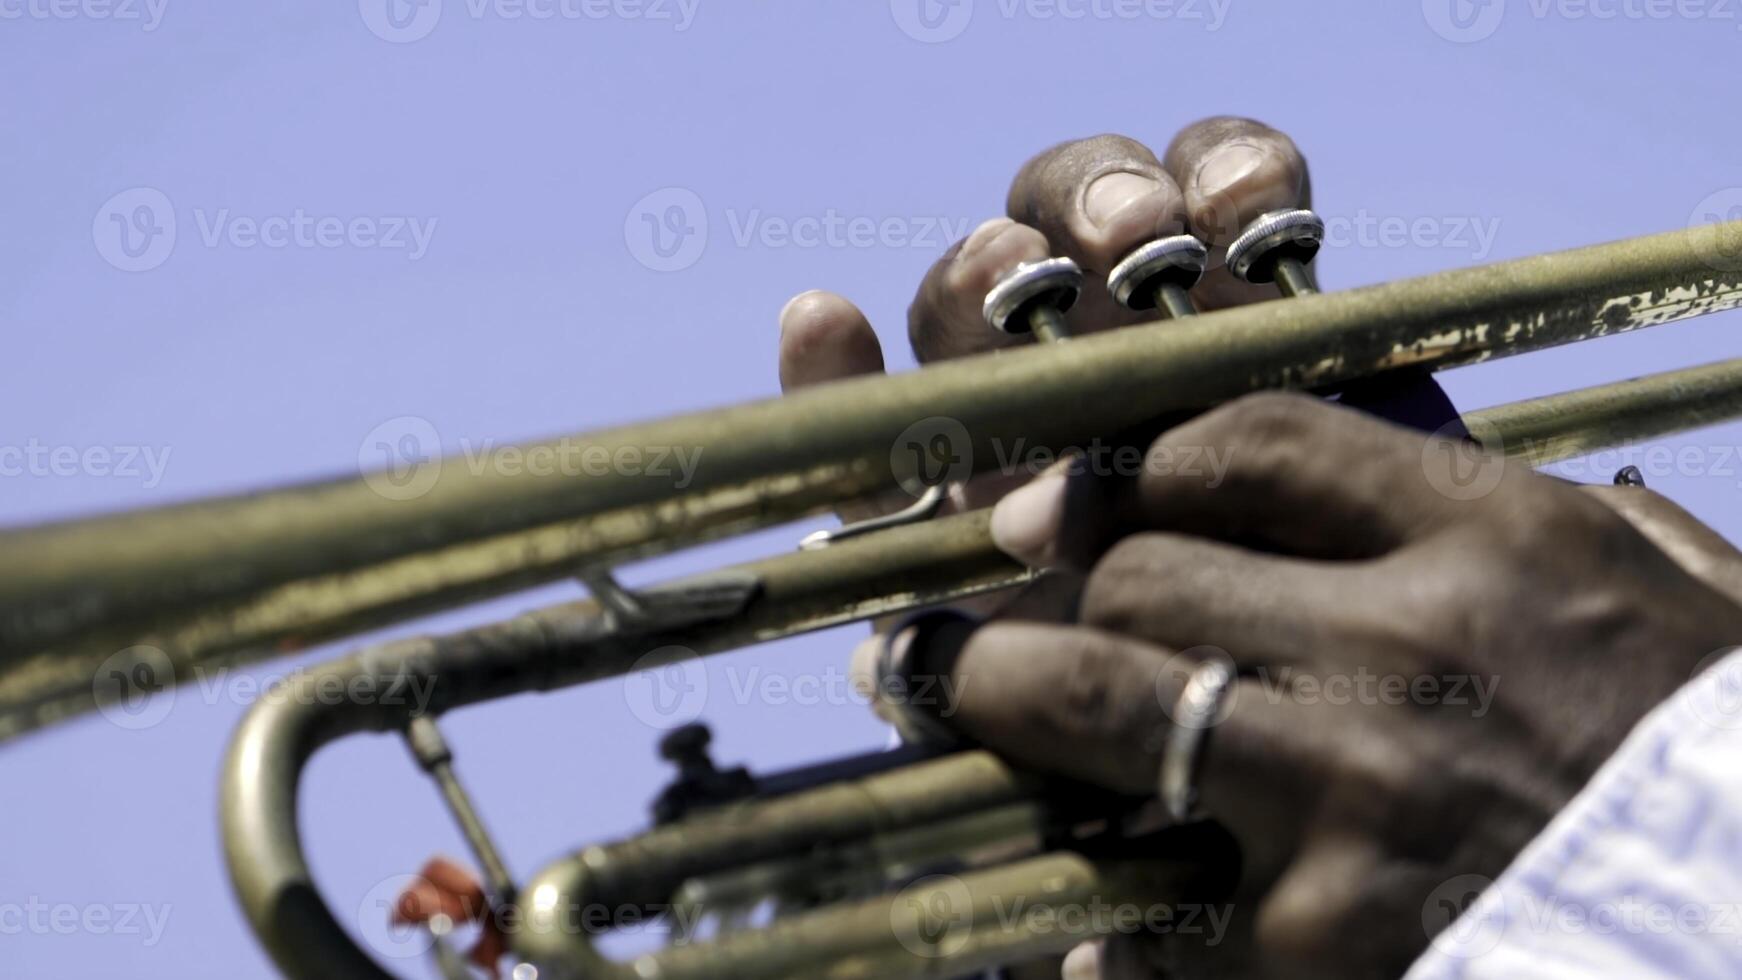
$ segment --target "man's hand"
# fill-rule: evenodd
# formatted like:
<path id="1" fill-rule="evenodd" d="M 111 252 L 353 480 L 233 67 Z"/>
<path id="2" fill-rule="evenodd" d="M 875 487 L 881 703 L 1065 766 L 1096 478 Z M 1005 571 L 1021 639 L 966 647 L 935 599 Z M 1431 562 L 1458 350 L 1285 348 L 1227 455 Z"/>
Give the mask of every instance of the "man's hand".
<path id="1" fill-rule="evenodd" d="M 944 651 L 959 697 L 949 722 L 971 738 L 1019 762 L 1138 794 L 1154 793 L 1171 712 L 1192 669 L 1209 657 L 1228 657 L 1241 674 L 1197 766 L 1201 803 L 1239 839 L 1245 859 L 1233 938 L 1213 947 L 1186 935 L 1148 944 L 1111 942 L 1100 952 L 1100 975 L 1397 977 L 1427 944 L 1422 905 L 1448 878 L 1497 874 L 1591 776 L 1643 714 L 1684 683 L 1707 656 L 1742 641 L 1742 605 L 1719 590 L 1742 558 L 1678 511 L 1645 503 L 1645 490 L 1594 493 L 1497 460 L 1493 490 L 1473 498 L 1452 480 L 1460 449 L 1302 395 L 1263 394 L 1242 399 L 1163 434 L 1137 480 L 1116 483 L 1059 475 L 1036 481 L 1006 500 L 1000 539 L 1022 559 L 1086 567 L 1079 626 L 996 621 L 972 633 L 958 651 Z M 1220 483 L 1174 472 L 1165 462 L 1188 451 L 1217 453 L 1228 465 Z M 1706 574 L 1693 575 L 1651 540 L 1660 540 Z"/>
<path id="2" fill-rule="evenodd" d="M 1105 288 L 1105 274 L 1130 250 L 1155 238 L 1190 231 L 1212 247 L 1212 269 L 1192 295 L 1205 310 L 1274 298 L 1277 293 L 1235 280 L 1221 264 L 1221 252 L 1253 218 L 1273 209 L 1311 205 L 1307 164 L 1290 138 L 1257 121 L 1219 116 L 1188 126 L 1174 138 L 1161 158 L 1136 139 L 1109 134 L 1063 144 L 1039 154 L 1022 167 L 1008 190 L 1005 217 L 989 220 L 947 251 L 926 273 L 909 310 L 908 337 L 922 364 L 1032 342 L 1029 338 L 1003 335 L 986 326 L 980 308 L 989 289 L 1020 262 L 1068 255 L 1085 270 L 1085 291 L 1069 316 L 1074 333 L 1088 333 L 1150 319 L 1119 307 Z M 779 373 L 784 391 L 884 370 L 883 350 L 867 318 L 848 299 L 814 290 L 793 298 L 780 313 Z M 1029 477 L 1025 472 L 982 475 L 957 490 L 947 509 L 960 510 L 990 505 Z M 913 499 L 903 497 L 842 507 L 842 520 L 851 522 L 901 507 Z"/>

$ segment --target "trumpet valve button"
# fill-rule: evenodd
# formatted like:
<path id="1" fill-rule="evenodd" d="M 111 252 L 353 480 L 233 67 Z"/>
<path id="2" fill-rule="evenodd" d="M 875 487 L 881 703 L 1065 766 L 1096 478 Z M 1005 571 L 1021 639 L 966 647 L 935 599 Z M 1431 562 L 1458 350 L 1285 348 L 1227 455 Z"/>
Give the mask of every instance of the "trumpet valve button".
<path id="1" fill-rule="evenodd" d="M 1227 249 L 1226 264 L 1237 279 L 1260 284 L 1274 281 L 1276 262 L 1290 257 L 1304 265 L 1310 263 L 1319 251 L 1324 235 L 1324 222 L 1313 212 L 1302 208 L 1269 212 L 1252 222 Z"/>
<path id="2" fill-rule="evenodd" d="M 1107 286 L 1116 301 L 1123 307 L 1137 311 L 1155 309 L 1157 288 L 1171 284 L 1188 291 L 1197 285 L 1207 265 L 1207 248 L 1200 240 L 1190 235 L 1178 235 L 1153 240 L 1135 249 L 1117 264 L 1108 275 Z"/>
<path id="3" fill-rule="evenodd" d="M 1027 313 L 1040 306 L 1052 307 L 1062 313 L 1073 306 L 1081 292 L 1084 277 L 1078 265 L 1069 258 L 1056 257 L 1019 264 L 989 291 L 983 303 L 983 315 L 988 325 L 1004 333 L 1018 335 L 1032 332 Z"/>

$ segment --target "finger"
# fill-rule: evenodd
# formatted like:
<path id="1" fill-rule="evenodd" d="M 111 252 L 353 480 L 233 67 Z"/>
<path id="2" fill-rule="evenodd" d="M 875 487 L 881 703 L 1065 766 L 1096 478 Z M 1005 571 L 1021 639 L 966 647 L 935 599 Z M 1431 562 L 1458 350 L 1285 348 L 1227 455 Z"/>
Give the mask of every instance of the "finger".
<path id="1" fill-rule="evenodd" d="M 1361 908 L 1368 895 L 1391 894 L 1389 889 L 1373 887 L 1386 869 L 1379 849 L 1353 832 L 1316 837 L 1285 870 L 1259 905 L 1255 927 L 1256 945 L 1268 962 L 1310 976 L 1325 975 L 1316 971 L 1330 964 L 1374 961 L 1366 953 L 1378 942 L 1397 941 L 1389 929 L 1375 929 L 1376 924 L 1396 919 L 1399 909 Z"/>
<path id="2" fill-rule="evenodd" d="M 1206 118 L 1183 129 L 1166 150 L 1165 165 L 1182 190 L 1193 231 L 1209 245 L 1226 247 L 1255 218 L 1268 211 L 1310 204 L 1310 187 L 1306 161 L 1290 137 L 1256 120 L 1227 116 Z"/>
<path id="3" fill-rule="evenodd" d="M 394 921 L 398 923 L 423 923 L 440 913 L 458 923 L 483 917 L 487 908 L 482 883 L 469 870 L 447 858 L 438 856 L 426 863 L 416 881 L 401 894 L 394 910 Z"/>
<path id="4" fill-rule="evenodd" d="M 784 392 L 855 376 L 884 373 L 885 367 L 880 343 L 868 319 L 853 303 L 836 294 L 814 289 L 793 297 L 779 313 L 780 335 L 778 357 L 780 381 Z M 891 513 L 913 502 L 911 496 L 892 493 L 884 497 L 843 503 L 835 509 L 844 525 Z"/>
<path id="5" fill-rule="evenodd" d="M 1149 532 L 1123 538 L 1095 565 L 1084 588 L 1079 616 L 1085 625 L 1141 638 L 1174 650 L 1210 646 L 1230 652 L 1236 663 L 1273 667 L 1319 662 L 1326 654 L 1362 656 L 1364 662 L 1406 656 L 1407 646 L 1390 643 L 1384 618 L 1373 614 L 1362 598 L 1373 593 L 1367 581 L 1368 565 L 1333 564 L 1260 553 L 1217 542 L 1174 534 Z"/>
<path id="6" fill-rule="evenodd" d="M 1113 533 L 1111 506 L 1114 490 L 1110 482 L 1069 457 L 995 501 L 989 530 L 994 542 L 1005 553 L 1031 567 L 1086 570 L 1098 556 L 1101 542 Z M 1071 527 L 1073 535 L 1061 535 L 1060 528 Z"/>
<path id="7" fill-rule="evenodd" d="M 1257 217 L 1271 210 L 1311 206 L 1310 178 L 1305 159 L 1291 139 L 1261 122 L 1225 115 L 1199 121 L 1183 129 L 1170 144 L 1163 161 L 1182 191 L 1192 231 L 1212 247 L 1211 268 L 1194 293 L 1203 309 L 1214 309 L 1277 298 L 1275 288 L 1237 281 L 1221 262 L 1227 246 Z"/>
<path id="8" fill-rule="evenodd" d="M 1452 467 L 1455 458 L 1431 451 L 1423 436 L 1304 395 L 1268 392 L 1250 395 L 1162 433 L 1150 446 L 1135 480 L 1077 478 L 1037 480 L 998 503 L 990 525 L 995 543 L 1008 554 L 1033 566 L 1088 568 L 1119 535 L 1138 530 L 1176 531 L 1259 549 L 1324 559 L 1377 557 L 1453 518 L 1460 511 L 1436 488 L 1448 485 L 1436 467 Z"/>
<path id="9" fill-rule="evenodd" d="M 1611 507 L 1688 573 L 1738 603 L 1742 603 L 1742 552 L 1698 519 L 1662 495 L 1642 487 L 1591 485 L 1580 489 Z"/>
<path id="10" fill-rule="evenodd" d="M 949 682 L 951 704 L 942 719 L 974 741 L 1024 765 L 1070 776 L 1135 796 L 1155 793 L 1160 753 L 1168 725 L 1159 690 L 1179 688 L 1191 668 L 1166 651 L 1142 641 L 1082 627 L 1033 623 L 990 623 L 973 632 L 958 649 L 926 650 L 921 661 Z"/>
<path id="11" fill-rule="evenodd" d="M 1100 965 L 1102 939 L 1082 943 L 1072 949 L 1063 962 L 1061 970 L 1061 980 L 1104 980 Z"/>
<path id="12" fill-rule="evenodd" d="M 864 314 L 847 299 L 818 289 L 800 294 L 789 301 L 780 313 L 779 371 L 782 390 L 788 392 L 807 386 L 860 375 L 884 372 L 883 356 L 876 334 Z"/>
<path id="13" fill-rule="evenodd" d="M 1137 480 L 1120 486 L 1130 496 L 1118 506 L 1133 526 L 1199 535 L 1260 549 L 1326 560 L 1379 557 L 1446 524 L 1480 502 L 1455 500 L 1443 490 L 1452 485 L 1443 470 L 1457 461 L 1430 450 L 1424 436 L 1298 393 L 1266 392 L 1243 397 L 1166 432 L 1151 445 Z"/>
<path id="14" fill-rule="evenodd" d="M 1159 237 L 1185 231 L 1185 200 L 1176 182 L 1148 147 L 1130 137 L 1108 134 L 1058 145 L 1031 159 L 1018 173 L 1007 196 L 1007 213 L 1013 218 L 1043 232 L 1054 251 L 1078 262 L 1096 283 L 1133 248 Z"/>
<path id="15" fill-rule="evenodd" d="M 1040 260 L 1050 256 L 1045 236 L 1035 229 L 1004 218 L 988 221 L 951 249 L 929 269 L 909 309 L 909 339 L 916 357 L 922 364 L 1024 343 L 1024 339 L 1000 333 L 986 323 L 981 310 L 985 297 L 995 284 L 1020 263 Z"/>

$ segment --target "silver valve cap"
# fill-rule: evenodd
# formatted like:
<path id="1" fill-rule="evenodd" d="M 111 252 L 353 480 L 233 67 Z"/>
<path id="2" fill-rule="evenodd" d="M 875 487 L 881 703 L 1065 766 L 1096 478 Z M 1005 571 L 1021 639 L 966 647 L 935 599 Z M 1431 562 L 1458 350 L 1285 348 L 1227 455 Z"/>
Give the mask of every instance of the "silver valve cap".
<path id="1" fill-rule="evenodd" d="M 1226 259 L 1227 266 L 1236 278 L 1253 283 L 1268 283 L 1274 280 L 1274 258 L 1292 257 L 1304 264 L 1310 263 L 1319 250 L 1324 234 L 1324 223 L 1313 211 L 1302 209 L 1271 211 L 1254 220 L 1228 248 Z"/>
<path id="2" fill-rule="evenodd" d="M 1008 334 L 1026 334 L 1031 332 L 1025 312 L 1037 305 L 1051 306 L 1061 312 L 1069 310 L 1080 295 L 1084 278 L 1079 266 L 1069 258 L 1056 257 L 1020 264 L 996 284 L 988 293 L 983 304 L 983 316 L 989 326 Z"/>
<path id="3" fill-rule="evenodd" d="M 1207 267 L 1208 253 L 1206 246 L 1198 239 L 1190 235 L 1178 235 L 1153 240 L 1135 249 L 1117 264 L 1108 275 L 1107 286 L 1116 301 L 1123 307 L 1138 311 L 1155 309 L 1155 293 L 1159 286 L 1170 283 L 1188 291 L 1197 285 Z"/>

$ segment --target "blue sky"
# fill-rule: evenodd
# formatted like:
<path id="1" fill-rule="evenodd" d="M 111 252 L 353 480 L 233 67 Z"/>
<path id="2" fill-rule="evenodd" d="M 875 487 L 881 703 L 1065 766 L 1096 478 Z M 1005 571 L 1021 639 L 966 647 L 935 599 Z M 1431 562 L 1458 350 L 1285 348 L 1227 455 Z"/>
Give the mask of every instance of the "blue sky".
<path id="1" fill-rule="evenodd" d="M 850 3 L 683 0 L 340 0 L 233 4 L 187 0 L 0 0 L 0 331 L 8 353 L 0 400 L 0 523 L 16 524 L 356 471 L 385 424 L 456 451 L 766 396 L 775 391 L 776 311 L 798 290 L 827 287 L 860 302 L 905 370 L 904 312 L 921 274 L 956 235 L 1001 212 L 1007 182 L 1025 158 L 1055 141 L 1114 130 L 1163 146 L 1180 126 L 1206 114 L 1252 114 L 1292 134 L 1311 160 L 1318 206 L 1333 230 L 1319 270 L 1327 288 L 1342 288 L 1684 226 L 1714 215 L 1742 216 L 1742 136 L 1732 124 L 1742 58 L 1742 12 L 1718 1 L 1514 0 L 1304 4 L 1274 0 L 860 0 Z M 0 975 L 36 978 L 268 976 L 271 970 L 232 904 L 216 841 L 216 771 L 229 734 L 258 684 L 294 666 L 280 661 L 182 689 L 152 726 L 128 729 L 96 715 L 0 750 Z M 514 871 L 528 873 L 569 846 L 636 829 L 664 775 L 626 685 L 607 683 L 455 713 L 446 728 Z M 437 798 L 393 739 L 366 739 L 329 750 L 312 767 L 303 798 L 313 864 L 336 908 L 365 924 L 379 921 L 370 898 L 433 851 L 462 852 Z M 777 767 L 881 745 L 882 729 L 843 693 L 848 629 L 714 660 L 704 708 L 721 758 Z M 1465 408 L 1742 354 L 1742 320 L 1730 314 L 1451 373 L 1447 386 Z M 1653 484 L 1738 540 L 1742 426 L 1678 436 L 1695 466 L 1604 458 L 1586 477 L 1638 461 Z M 781 530 L 629 570 L 635 582 L 790 547 L 808 527 Z M 452 629 L 581 593 L 561 584 L 397 630 Z"/>

